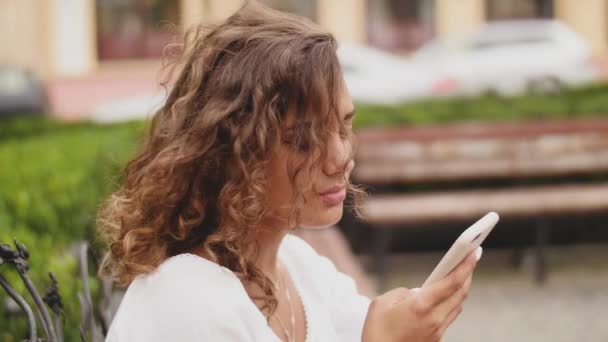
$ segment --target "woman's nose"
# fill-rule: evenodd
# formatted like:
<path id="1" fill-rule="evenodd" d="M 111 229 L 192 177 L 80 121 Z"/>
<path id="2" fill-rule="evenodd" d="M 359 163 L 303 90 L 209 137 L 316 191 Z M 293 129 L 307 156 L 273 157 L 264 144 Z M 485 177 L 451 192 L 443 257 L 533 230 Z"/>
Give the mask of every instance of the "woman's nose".
<path id="1" fill-rule="evenodd" d="M 349 174 L 354 166 L 354 162 L 352 159 L 352 145 L 350 141 L 344 139 L 338 134 L 332 134 L 328 147 L 327 159 L 324 164 L 324 172 L 329 176 L 333 176 L 338 173 L 342 173 Z"/>

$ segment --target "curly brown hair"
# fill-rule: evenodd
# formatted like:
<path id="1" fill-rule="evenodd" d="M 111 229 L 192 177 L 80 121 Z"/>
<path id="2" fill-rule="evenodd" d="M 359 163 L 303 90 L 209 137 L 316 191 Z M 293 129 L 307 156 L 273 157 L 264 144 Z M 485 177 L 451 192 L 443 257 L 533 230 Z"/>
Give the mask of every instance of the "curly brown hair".
<path id="1" fill-rule="evenodd" d="M 108 251 L 100 268 L 100 274 L 111 277 L 122 286 L 127 286 L 137 275 L 152 271 L 168 257 L 202 248 L 210 260 L 230 269 L 244 281 L 258 284 L 265 295 L 262 299 L 271 316 L 278 304 L 270 280 L 254 265 L 250 256 L 257 254 L 256 229 L 264 218 L 274 214 L 265 205 L 268 181 L 268 163 L 273 151 L 286 140 L 282 134 L 289 113 L 295 120 L 296 133 L 288 139 L 295 156 L 288 169 L 291 183 L 295 186 L 298 173 L 319 164 L 327 155 L 326 138 L 338 128 L 352 141 L 352 133 L 344 127 L 337 110 L 343 79 L 336 53 L 337 43 L 333 36 L 306 19 L 273 10 L 255 2 L 249 2 L 224 22 L 215 26 L 198 26 L 190 30 L 176 43 L 167 46 L 164 66 L 172 86 L 165 104 L 154 116 L 147 136 L 139 150 L 123 171 L 122 184 L 102 205 L 98 214 L 98 230 L 108 245 Z M 345 179 L 353 212 L 364 192 Z M 299 195 L 305 189 L 298 189 L 293 199 L 293 214 L 297 217 L 298 208 L 303 205 Z"/>

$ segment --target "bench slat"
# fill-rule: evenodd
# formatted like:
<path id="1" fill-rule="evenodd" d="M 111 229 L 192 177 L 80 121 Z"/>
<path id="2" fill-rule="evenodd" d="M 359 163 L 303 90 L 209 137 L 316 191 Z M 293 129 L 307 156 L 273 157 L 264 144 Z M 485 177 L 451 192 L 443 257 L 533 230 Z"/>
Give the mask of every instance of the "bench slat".
<path id="1" fill-rule="evenodd" d="M 424 222 L 459 220 L 466 220 L 481 216 L 490 211 L 497 211 L 500 215 L 509 217 L 522 216 L 536 216 L 548 214 L 573 213 L 581 213 L 595 211 L 608 211 L 608 183 L 595 184 L 525 187 L 505 189 L 404 194 L 400 195 L 371 195 L 365 202 L 362 209 L 366 222 L 374 225 L 405 224 Z"/>
<path id="2" fill-rule="evenodd" d="M 469 139 L 447 140 L 439 140 L 428 143 L 404 140 L 400 142 L 384 143 L 372 143 L 360 146 L 357 152 L 357 158 L 364 162 L 369 162 L 391 160 L 407 161 L 430 160 L 475 159 L 484 159 L 498 157 L 523 158 L 534 158 L 538 156 L 558 156 L 565 153 L 575 153 L 603 150 L 608 150 L 608 133 L 595 133 L 560 135 L 541 135 L 534 137 L 511 139 L 492 138 L 473 140 Z"/>
<path id="3" fill-rule="evenodd" d="M 580 174 L 593 174 L 608 170 L 608 149 L 603 151 L 586 152 L 565 154 L 558 157 L 548 156 L 539 156 L 535 158 L 497 158 L 469 160 L 449 160 L 445 161 L 421 160 L 415 162 L 387 160 L 383 162 L 367 163 L 357 163 L 353 177 L 357 182 L 365 184 L 379 184 L 412 183 L 427 181 L 449 181 L 478 179 L 523 178 L 533 176 L 562 176 Z"/>
<path id="4" fill-rule="evenodd" d="M 572 134 L 588 132 L 608 132 L 608 120 L 604 118 L 586 118 L 582 119 L 547 120 L 504 122 L 474 122 L 450 124 L 440 124 L 428 126 L 388 127 L 367 128 L 358 131 L 357 136 L 361 144 L 391 142 L 397 141 L 412 140 L 423 142 L 431 142 L 435 140 L 458 139 L 477 139 L 501 137 L 521 138 L 546 134 Z"/>

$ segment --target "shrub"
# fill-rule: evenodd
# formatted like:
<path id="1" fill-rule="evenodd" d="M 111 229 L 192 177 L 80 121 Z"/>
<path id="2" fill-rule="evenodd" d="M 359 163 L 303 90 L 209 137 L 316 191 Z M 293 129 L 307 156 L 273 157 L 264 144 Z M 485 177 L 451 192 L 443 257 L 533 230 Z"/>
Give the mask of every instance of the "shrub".
<path id="1" fill-rule="evenodd" d="M 49 283 L 48 271 L 54 272 L 58 278 L 60 293 L 64 300 L 66 316 L 65 329 L 66 341 L 79 341 L 80 308 L 76 294 L 81 288 L 75 259 L 67 252 L 69 244 L 84 239 L 93 240 L 95 213 L 100 202 L 112 189 L 117 180 L 118 171 L 133 152 L 145 126 L 141 121 L 115 125 L 98 125 L 90 123 L 64 124 L 48 119 L 32 118 L 1 122 L 3 135 L 0 140 L 0 236 L 0 242 L 12 244 L 12 238 L 16 237 L 30 249 L 30 276 L 42 293 Z M 20 341 L 25 335 L 26 322 L 24 317 L 19 319 L 0 319 L 0 341 Z M 7 265 L 1 265 L 0 270 L 24 297 L 29 298 L 16 272 L 9 270 Z M 4 317 L 4 303 L 0 301 L 0 317 Z M 0 291 L 0 298 L 5 298 L 4 291 Z"/>
<path id="2" fill-rule="evenodd" d="M 355 119 L 355 128 L 374 126 L 422 125 L 468 121 L 505 121 L 522 120 L 578 118 L 608 115 L 608 85 L 601 84 L 574 89 L 565 89 L 562 94 L 557 95 L 543 94 L 528 94 L 510 98 L 489 94 L 478 97 L 438 99 L 414 102 L 395 106 L 389 106 L 358 104 L 357 109 L 358 114 Z"/>

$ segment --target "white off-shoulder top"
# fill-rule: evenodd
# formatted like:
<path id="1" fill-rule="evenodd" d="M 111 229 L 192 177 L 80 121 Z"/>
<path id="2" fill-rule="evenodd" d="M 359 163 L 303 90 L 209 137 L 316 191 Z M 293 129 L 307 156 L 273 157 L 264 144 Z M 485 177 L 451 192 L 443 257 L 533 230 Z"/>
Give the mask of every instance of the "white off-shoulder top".
<path id="1" fill-rule="evenodd" d="M 229 269 L 193 254 L 181 254 L 167 259 L 153 272 L 136 277 L 128 288 L 109 329 L 106 342 L 205 341 L 262 341 L 274 342 L 281 341 L 268 325 L 264 316 L 248 296 L 239 279 Z M 283 262 L 295 284 L 303 304 L 307 323 L 307 342 L 360 341 L 364 322 L 369 307 L 370 299 L 358 293 L 354 280 L 337 270 L 330 260 L 318 254 L 307 242 L 296 236 L 288 234 L 280 245 L 278 257 Z"/>

